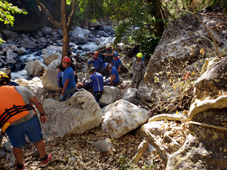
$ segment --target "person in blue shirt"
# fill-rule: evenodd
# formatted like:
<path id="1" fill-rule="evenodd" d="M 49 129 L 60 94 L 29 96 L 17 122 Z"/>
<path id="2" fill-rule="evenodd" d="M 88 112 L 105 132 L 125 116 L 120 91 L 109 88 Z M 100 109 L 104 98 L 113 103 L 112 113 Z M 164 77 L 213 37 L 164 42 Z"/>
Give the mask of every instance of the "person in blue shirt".
<path id="1" fill-rule="evenodd" d="M 92 93 L 95 98 L 98 103 L 100 98 L 101 98 L 103 91 L 103 76 L 99 73 L 97 73 L 95 68 L 93 67 L 92 67 L 89 72 L 91 74 L 90 79 L 90 85 L 92 89 Z"/>
<path id="2" fill-rule="evenodd" d="M 110 73 L 110 81 L 109 85 L 113 86 L 117 86 L 119 82 L 120 81 L 118 72 L 115 66 L 113 66 L 110 64 L 108 64 L 106 68 Z"/>
<path id="3" fill-rule="evenodd" d="M 122 66 L 122 63 L 119 57 L 118 52 L 115 51 L 113 55 L 113 66 L 117 68 L 118 73 L 119 73 Z"/>
<path id="4" fill-rule="evenodd" d="M 62 81 L 63 87 L 61 92 L 60 101 L 65 101 L 67 97 L 71 97 L 73 95 L 75 88 L 76 83 L 75 81 L 74 72 L 71 66 L 71 62 L 72 62 L 70 58 L 68 57 L 64 57 L 62 61 L 62 65 L 65 69 L 62 74 Z"/>
<path id="5" fill-rule="evenodd" d="M 97 70 L 95 71 L 100 72 L 103 64 L 103 60 L 99 57 L 99 54 L 96 50 L 94 53 L 94 57 L 88 61 L 88 64 L 91 64 L 92 62 L 92 66 Z"/>

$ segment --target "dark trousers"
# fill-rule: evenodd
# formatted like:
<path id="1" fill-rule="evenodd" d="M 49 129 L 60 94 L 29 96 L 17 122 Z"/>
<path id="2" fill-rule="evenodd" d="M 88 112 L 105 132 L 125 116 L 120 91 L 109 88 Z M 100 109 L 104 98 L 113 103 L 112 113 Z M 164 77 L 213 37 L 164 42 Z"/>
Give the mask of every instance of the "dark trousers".
<path id="1" fill-rule="evenodd" d="M 98 103 L 102 95 L 103 91 L 98 91 L 100 92 L 94 92 L 92 93 L 95 98 L 97 103 Z"/>

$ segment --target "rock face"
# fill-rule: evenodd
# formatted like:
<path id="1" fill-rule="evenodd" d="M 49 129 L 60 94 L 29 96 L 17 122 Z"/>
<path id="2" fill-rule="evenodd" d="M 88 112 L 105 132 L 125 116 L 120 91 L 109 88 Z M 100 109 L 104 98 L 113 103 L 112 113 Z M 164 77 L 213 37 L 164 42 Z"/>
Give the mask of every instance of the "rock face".
<path id="1" fill-rule="evenodd" d="M 46 68 L 47 68 L 45 64 L 44 65 L 41 61 L 37 60 L 33 60 L 35 61 L 29 61 L 26 65 L 24 69 L 26 70 L 28 75 L 31 76 L 42 76 Z"/>
<path id="2" fill-rule="evenodd" d="M 148 111 L 137 106 L 125 100 L 121 99 L 112 104 L 107 106 L 104 111 L 104 119 L 102 125 L 102 130 L 107 132 L 110 136 L 114 138 L 118 138 L 135 129 L 143 124 L 148 120 L 150 116 L 149 111 Z"/>
<path id="3" fill-rule="evenodd" d="M 94 99 L 93 95 L 86 91 L 81 91 L 74 94 L 69 101 L 63 102 L 59 102 L 55 100 L 51 99 L 46 99 L 44 102 L 44 108 L 47 115 L 47 117 L 48 121 L 42 126 L 43 133 L 45 137 L 49 137 L 54 135 L 62 137 L 63 136 L 67 134 L 80 134 L 99 125 L 101 122 L 102 118 L 102 114 L 101 109 Z"/>
<path id="4" fill-rule="evenodd" d="M 227 88 L 226 84 L 227 78 L 226 79 L 227 71 L 227 56 L 214 65 L 202 75 L 200 79 L 195 83 L 195 99 L 190 108 L 189 117 L 189 130 L 190 135 L 188 135 L 187 139 L 184 145 L 181 149 L 174 153 L 169 157 L 166 169 L 179 169 L 187 167 L 189 169 L 226 169 L 227 165 L 226 158 L 227 160 L 227 150 L 226 152 L 227 144 L 226 140 L 227 138 L 227 132 L 226 134 L 227 126 L 226 122 L 227 116 Z"/>
<path id="5" fill-rule="evenodd" d="M 150 59 L 147 67 L 147 71 L 144 78 L 144 82 L 151 85 L 154 81 L 154 74 L 173 66 L 178 67 L 183 67 L 186 63 L 191 64 L 201 58 L 201 56 L 208 58 L 214 56 L 214 49 L 208 33 L 204 28 L 202 24 L 191 14 L 187 14 L 179 19 L 169 22 L 167 27 L 163 34 L 163 35 L 151 58 Z M 202 21 L 210 28 L 211 28 L 214 36 L 218 42 L 222 44 L 219 48 L 220 51 L 223 50 L 223 53 L 226 53 L 227 45 L 227 37 L 221 35 L 223 34 L 217 31 L 216 26 L 223 25 L 226 21 L 219 17 L 213 17 L 213 15 L 199 15 Z M 220 30 L 223 33 L 227 31 L 226 26 Z M 206 54 L 202 55 L 200 51 L 203 48 Z M 173 65 L 170 64 L 173 63 Z"/>
<path id="6" fill-rule="evenodd" d="M 43 76 L 42 83 L 45 89 L 46 88 L 47 90 L 54 91 L 58 91 L 59 89 L 57 80 L 58 72 L 56 68 L 54 69 L 52 68 L 48 68 L 45 72 Z"/>
<path id="7" fill-rule="evenodd" d="M 112 86 L 104 86 L 104 88 L 102 96 L 100 99 L 99 104 L 100 102 L 100 105 L 104 106 L 112 103 L 116 100 L 117 96 L 121 94 L 120 90 L 116 87 Z"/>

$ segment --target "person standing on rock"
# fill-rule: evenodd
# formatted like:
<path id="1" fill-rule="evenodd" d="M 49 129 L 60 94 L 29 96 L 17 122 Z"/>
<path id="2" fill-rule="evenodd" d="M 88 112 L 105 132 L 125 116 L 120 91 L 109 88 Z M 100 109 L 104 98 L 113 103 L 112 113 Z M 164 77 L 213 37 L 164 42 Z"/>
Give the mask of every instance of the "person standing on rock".
<path id="1" fill-rule="evenodd" d="M 145 63 L 142 59 L 142 53 L 138 53 L 136 56 L 136 58 L 134 62 L 133 63 L 131 71 L 132 77 L 131 87 L 134 88 L 138 88 L 141 80 L 142 80 L 143 77 L 146 69 Z"/>
<path id="2" fill-rule="evenodd" d="M 95 68 L 97 72 L 100 72 L 103 64 L 103 60 L 99 57 L 99 55 L 98 51 L 95 51 L 94 53 L 94 57 L 88 61 L 88 64 L 91 64 L 92 62 L 92 66 Z"/>
<path id="3" fill-rule="evenodd" d="M 45 150 L 45 145 L 43 140 L 42 135 L 41 129 L 39 121 L 32 104 L 36 106 L 40 114 L 41 123 L 45 123 L 47 119 L 42 105 L 34 95 L 31 91 L 24 87 L 20 86 L 9 86 L 9 78 L 4 72 L 0 72 L 0 91 L 1 95 L 0 102 L 0 124 L 3 134 L 6 132 L 8 136 L 13 147 L 13 153 L 17 161 L 16 165 L 18 170 L 22 170 L 26 168 L 23 161 L 23 152 L 22 148 L 25 144 L 26 140 L 25 139 L 25 134 L 27 135 L 30 141 L 34 143 L 40 155 L 41 159 L 41 166 L 45 166 L 49 163 L 52 158 L 52 154 L 47 154 Z"/>
<path id="4" fill-rule="evenodd" d="M 101 98 L 103 91 L 103 76 L 99 73 L 97 73 L 95 68 L 93 67 L 92 67 L 89 72 L 91 74 L 90 79 L 90 86 L 92 89 L 92 93 L 95 98 L 98 103 L 100 98 Z"/>
<path id="5" fill-rule="evenodd" d="M 62 81 L 63 87 L 61 92 L 60 101 L 64 101 L 68 98 L 66 97 L 70 97 L 74 94 L 75 88 L 76 83 L 75 80 L 74 72 L 71 66 L 71 64 L 72 60 L 68 57 L 67 56 L 62 59 L 62 65 L 64 69 L 65 67 L 65 69 L 62 74 Z"/>
<path id="6" fill-rule="evenodd" d="M 117 51 L 115 51 L 113 55 L 113 66 L 117 68 L 118 73 L 119 73 L 122 66 L 122 63 L 120 59 Z"/>

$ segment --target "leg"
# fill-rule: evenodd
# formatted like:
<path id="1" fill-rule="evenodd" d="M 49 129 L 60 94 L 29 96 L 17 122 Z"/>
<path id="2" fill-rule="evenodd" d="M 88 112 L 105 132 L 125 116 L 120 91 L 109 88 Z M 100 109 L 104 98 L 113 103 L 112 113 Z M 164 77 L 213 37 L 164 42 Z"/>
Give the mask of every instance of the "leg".
<path id="1" fill-rule="evenodd" d="M 133 75 L 131 84 L 131 88 L 134 88 L 135 83 L 137 75 L 137 72 L 135 71 L 134 70 Z"/>
<path id="2" fill-rule="evenodd" d="M 38 141 L 40 142 L 35 143 L 35 145 L 39 153 L 41 158 L 45 158 L 46 154 L 44 141 L 42 140 Z"/>
<path id="3" fill-rule="evenodd" d="M 22 148 L 19 148 L 13 147 L 13 153 L 15 157 L 17 162 L 19 165 L 23 165 L 23 153 Z"/>
<path id="4" fill-rule="evenodd" d="M 138 88 L 140 83 L 143 77 L 142 76 L 142 71 L 139 71 L 137 76 L 136 85 L 137 90 Z"/>

